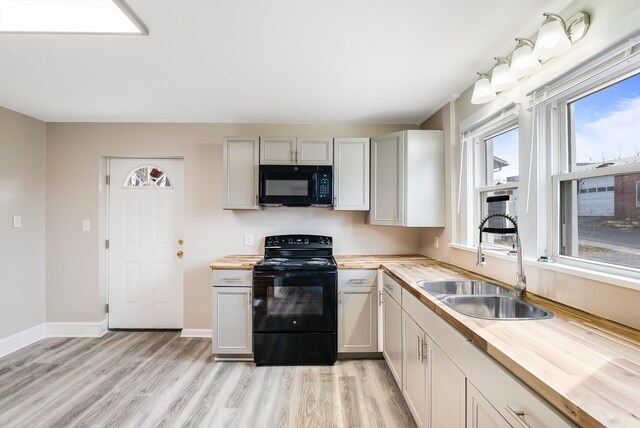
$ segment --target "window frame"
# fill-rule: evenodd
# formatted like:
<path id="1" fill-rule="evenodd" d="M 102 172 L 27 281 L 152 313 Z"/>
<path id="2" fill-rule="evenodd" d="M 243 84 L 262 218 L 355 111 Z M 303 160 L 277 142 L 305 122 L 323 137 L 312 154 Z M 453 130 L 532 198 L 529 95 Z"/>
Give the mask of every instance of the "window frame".
<path id="1" fill-rule="evenodd" d="M 481 195 L 486 192 L 516 189 L 520 194 L 520 181 L 495 185 L 487 185 L 489 174 L 489 152 L 486 141 L 490 139 L 515 129 L 519 129 L 519 107 L 514 105 L 497 115 L 476 124 L 466 137 L 468 142 L 469 161 L 467 166 L 471 167 L 472 172 L 471 179 L 468 183 L 472 201 L 471 205 L 472 209 L 466 213 L 468 232 L 464 244 L 478 246 L 479 238 L 478 226 L 483 216 L 483 203 Z M 484 249 L 489 251 L 493 250 L 502 253 L 509 252 L 513 250 L 510 246 L 488 243 L 490 245 Z M 520 131 L 518 131 L 518 163 L 521 159 L 520 148 Z"/>
<path id="2" fill-rule="evenodd" d="M 620 163 L 593 169 L 578 171 L 572 171 L 575 161 L 576 145 L 575 130 L 571 128 L 573 110 L 570 106 L 575 101 L 588 96 L 636 75 L 640 74 L 640 55 L 636 55 L 596 73 L 589 69 L 584 70 L 573 76 L 577 83 L 538 106 L 542 114 L 549 119 L 544 129 L 551 148 L 543 159 L 551 167 L 551 177 L 546 184 L 541 178 L 541 189 L 550 189 L 549 207 L 547 211 L 547 247 L 552 258 L 559 264 L 611 275 L 618 275 L 640 281 L 640 268 L 597 261 L 579 257 L 563 255 L 561 251 L 565 234 L 561 233 L 563 229 L 561 191 L 562 183 L 567 181 L 630 173 L 640 173 L 640 162 L 630 163 Z M 631 48 L 623 52 L 625 57 L 630 56 Z M 592 68 L 602 67 L 599 63 Z M 605 56 L 611 56 L 610 52 Z"/>

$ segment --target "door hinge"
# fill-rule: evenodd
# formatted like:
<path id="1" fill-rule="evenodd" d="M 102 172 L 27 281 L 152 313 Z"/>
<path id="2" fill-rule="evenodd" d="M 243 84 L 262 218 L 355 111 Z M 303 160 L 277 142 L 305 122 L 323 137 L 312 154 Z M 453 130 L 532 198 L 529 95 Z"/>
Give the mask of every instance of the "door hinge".
<path id="1" fill-rule="evenodd" d="M 109 245 L 110 243 L 108 239 L 105 241 L 105 249 L 109 249 Z"/>
<path id="2" fill-rule="evenodd" d="M 106 185 L 110 185 L 110 175 L 107 175 L 106 178 Z"/>
<path id="3" fill-rule="evenodd" d="M 105 304 L 105 313 L 109 313 L 109 304 L 107 304 L 109 303 Z"/>

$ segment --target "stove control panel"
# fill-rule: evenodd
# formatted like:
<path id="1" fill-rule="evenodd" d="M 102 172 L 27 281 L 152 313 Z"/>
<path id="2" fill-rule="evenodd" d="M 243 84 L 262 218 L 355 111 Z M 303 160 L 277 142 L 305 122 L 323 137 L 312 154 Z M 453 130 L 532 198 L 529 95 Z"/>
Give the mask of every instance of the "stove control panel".
<path id="1" fill-rule="evenodd" d="M 321 246 L 332 247 L 332 238 L 327 236 L 307 235 L 280 235 L 278 236 L 267 236 L 265 239 L 265 248 L 271 248 L 275 247 L 284 248 L 290 248 L 304 246 L 314 247 L 315 246 Z"/>

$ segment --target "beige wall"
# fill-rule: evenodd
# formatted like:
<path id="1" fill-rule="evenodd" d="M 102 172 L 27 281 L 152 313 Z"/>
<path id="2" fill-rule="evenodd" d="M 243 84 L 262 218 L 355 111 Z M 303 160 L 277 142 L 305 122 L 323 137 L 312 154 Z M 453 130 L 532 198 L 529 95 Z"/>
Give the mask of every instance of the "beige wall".
<path id="1" fill-rule="evenodd" d="M 43 122 L 0 107 L 0 339 L 35 326 L 45 322 L 45 230 L 46 128 Z M 22 217 L 22 228 L 13 229 L 12 218 L 15 214 Z"/>
<path id="2" fill-rule="evenodd" d="M 47 320 L 51 322 L 95 322 L 104 319 L 105 280 L 99 276 L 99 267 L 104 264 L 102 248 L 104 231 L 99 227 L 100 209 L 104 204 L 104 190 L 100 173 L 105 157 L 183 157 L 185 172 L 185 247 L 184 268 L 185 328 L 211 328 L 211 292 L 209 264 L 214 259 L 230 254 L 261 254 L 264 235 L 284 233 L 307 233 L 326 234 L 335 237 L 335 254 L 415 253 L 419 251 L 420 234 L 413 229 L 366 226 L 363 212 L 335 212 L 327 209 L 307 208 L 269 208 L 262 211 L 226 211 L 222 209 L 222 136 L 374 136 L 412 127 L 404 125 L 350 125 L 262 125 L 240 124 L 85 124 L 49 123 L 47 127 L 48 173 L 47 186 Z M 244 233 L 254 233 L 255 246 L 244 246 Z M 81 232 L 82 219 L 91 220 L 92 232 Z"/>
<path id="3" fill-rule="evenodd" d="M 572 3 L 561 15 L 568 17 L 581 10 L 589 12 L 593 21 L 586 37 L 563 55 L 545 64 L 542 70 L 519 84 L 514 90 L 502 94 L 493 102 L 483 105 L 474 105 L 470 103 L 472 87 L 466 89 L 455 102 L 446 106 L 423 124 L 420 128 L 428 129 L 444 127 L 449 157 L 447 163 L 447 194 L 451 196 L 447 201 L 447 227 L 443 229 L 424 229 L 421 238 L 421 253 L 509 283 L 515 281 L 515 260 L 487 256 L 487 265 L 482 268 L 475 267 L 476 253 L 448 247 L 447 243 L 456 241 L 456 228 L 460 227 L 461 217 L 457 213 L 457 202 L 460 155 L 460 123 L 469 124 L 481 121 L 513 103 L 518 103 L 528 91 L 532 91 L 575 67 L 590 57 L 640 31 L 640 0 L 621 0 L 614 2 L 605 2 L 597 0 L 579 0 Z M 519 212 L 519 221 L 524 239 L 525 255 L 529 260 L 526 267 L 529 290 L 575 307 L 639 328 L 638 308 L 640 304 L 640 291 L 616 285 L 546 268 L 535 261 L 539 255 L 536 243 L 538 216 L 538 199 L 534 196 L 545 192 L 536 188 L 535 163 L 532 172 L 531 203 L 529 213 Z M 531 131 L 531 113 L 521 108 L 519 119 L 521 153 L 528 153 L 530 149 Z M 526 190 L 528 163 L 520 162 L 520 187 Z M 439 248 L 434 248 L 434 239 L 437 235 L 441 238 Z"/>

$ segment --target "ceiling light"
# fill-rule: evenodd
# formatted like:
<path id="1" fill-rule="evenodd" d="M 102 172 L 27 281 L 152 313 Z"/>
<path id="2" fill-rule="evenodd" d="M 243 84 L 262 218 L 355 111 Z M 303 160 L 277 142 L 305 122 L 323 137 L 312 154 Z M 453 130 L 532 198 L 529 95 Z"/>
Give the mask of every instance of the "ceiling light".
<path id="1" fill-rule="evenodd" d="M 520 79 L 537 71 L 541 68 L 541 64 L 537 58 L 533 54 L 534 45 L 529 39 L 515 39 L 518 43 L 514 52 L 513 52 L 510 71 L 512 76 L 516 79 Z"/>
<path id="2" fill-rule="evenodd" d="M 559 16 L 555 14 L 545 13 L 544 15 L 546 18 L 539 31 L 534 50 L 533 51 L 534 56 L 541 60 L 546 60 L 556 56 L 568 50 L 571 46 L 571 41 L 568 37 L 564 20 Z"/>
<path id="3" fill-rule="evenodd" d="M 496 98 L 496 94 L 491 87 L 489 77 L 487 74 L 482 73 L 478 73 L 479 77 L 474 86 L 471 102 L 473 104 L 483 104 L 491 101 Z"/>
<path id="4" fill-rule="evenodd" d="M 0 32 L 21 33 L 76 33 L 109 34 L 149 34 L 141 22 L 122 0 L 0 0 Z"/>
<path id="5" fill-rule="evenodd" d="M 494 59 L 497 61 L 497 62 L 492 72 L 490 85 L 493 91 L 499 92 L 511 89 L 517 85 L 517 80 L 511 75 L 510 68 L 511 63 L 505 58 L 498 57 Z"/>

